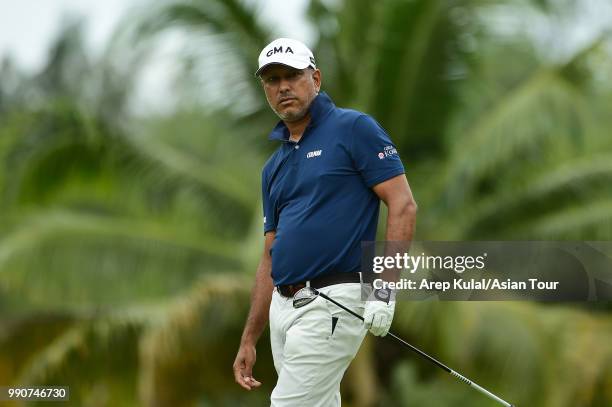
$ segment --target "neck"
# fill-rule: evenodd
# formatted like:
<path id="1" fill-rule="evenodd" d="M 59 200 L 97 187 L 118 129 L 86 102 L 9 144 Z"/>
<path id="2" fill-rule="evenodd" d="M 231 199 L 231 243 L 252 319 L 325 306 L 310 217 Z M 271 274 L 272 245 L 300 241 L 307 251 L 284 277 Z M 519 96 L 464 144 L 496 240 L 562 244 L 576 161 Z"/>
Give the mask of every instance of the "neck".
<path id="1" fill-rule="evenodd" d="M 285 122 L 290 134 L 289 140 L 296 142 L 300 140 L 307 126 L 310 122 L 311 118 L 310 113 L 307 113 L 303 118 L 297 121 L 291 122 Z"/>

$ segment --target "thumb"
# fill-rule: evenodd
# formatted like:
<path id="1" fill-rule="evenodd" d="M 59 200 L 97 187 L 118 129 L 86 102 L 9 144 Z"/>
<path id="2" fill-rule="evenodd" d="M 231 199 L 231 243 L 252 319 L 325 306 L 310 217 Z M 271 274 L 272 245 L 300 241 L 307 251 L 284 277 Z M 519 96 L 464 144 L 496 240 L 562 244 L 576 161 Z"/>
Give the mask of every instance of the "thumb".
<path id="1" fill-rule="evenodd" d="M 244 358 L 244 366 L 243 371 L 245 375 L 251 376 L 252 372 L 252 369 L 255 363 L 255 355 L 251 354 L 247 354 Z"/>
<path id="2" fill-rule="evenodd" d="M 253 364 L 253 362 L 247 358 L 246 357 L 243 361 L 241 368 L 243 376 L 251 376 L 252 372 Z"/>
<path id="3" fill-rule="evenodd" d="M 242 369 L 242 373 L 244 377 L 251 377 L 252 375 L 252 365 L 247 365 Z"/>
<path id="4" fill-rule="evenodd" d="M 366 329 L 370 329 L 371 328 L 374 317 L 374 314 L 370 313 L 366 313 L 366 315 L 364 315 L 364 324 Z"/>

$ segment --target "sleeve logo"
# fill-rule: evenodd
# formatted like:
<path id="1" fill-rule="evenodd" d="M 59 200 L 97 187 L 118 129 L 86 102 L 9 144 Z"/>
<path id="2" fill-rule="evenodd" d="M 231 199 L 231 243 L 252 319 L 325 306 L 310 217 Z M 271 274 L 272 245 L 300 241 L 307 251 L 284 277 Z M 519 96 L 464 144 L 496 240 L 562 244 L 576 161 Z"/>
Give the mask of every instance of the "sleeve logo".
<path id="1" fill-rule="evenodd" d="M 383 159 L 390 156 L 394 155 L 398 155 L 397 149 L 393 146 L 389 145 L 391 146 L 388 146 L 384 147 L 384 151 L 378 153 L 378 158 L 382 160 Z"/>

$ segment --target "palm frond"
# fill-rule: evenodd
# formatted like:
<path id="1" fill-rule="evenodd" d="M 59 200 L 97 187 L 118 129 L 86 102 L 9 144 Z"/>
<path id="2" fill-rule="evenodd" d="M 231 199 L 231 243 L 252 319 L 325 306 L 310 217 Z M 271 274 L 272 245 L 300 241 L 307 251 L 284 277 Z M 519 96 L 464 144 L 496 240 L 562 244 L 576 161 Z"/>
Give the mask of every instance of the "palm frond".
<path id="1" fill-rule="evenodd" d="M 453 185 L 451 194 L 458 194 L 457 189 L 461 188 L 469 194 L 477 181 L 483 174 L 492 173 L 498 168 L 506 166 L 514 159 L 540 149 L 543 144 L 550 143 L 561 138 L 572 140 L 584 138 L 589 125 L 594 120 L 589 111 L 587 100 L 587 90 L 576 86 L 565 74 L 602 45 L 605 37 L 601 36 L 563 65 L 538 68 L 517 85 L 501 93 L 493 101 L 489 100 L 482 111 L 464 127 L 455 128 L 461 139 L 451 153 L 448 172 L 454 174 L 449 183 Z"/>
<path id="2" fill-rule="evenodd" d="M 114 304 L 142 303 L 155 298 L 166 298 L 183 290 L 198 278 L 200 274 L 242 268 L 242 262 L 237 256 L 242 246 L 231 241 L 218 240 L 210 236 L 189 234 L 172 224 L 85 213 L 55 210 L 36 213 L 19 220 L 11 233 L 6 234 L 0 242 L 0 285 L 7 294 L 6 299 L 13 307 L 19 304 L 23 308 L 42 308 L 69 309 L 75 305 L 108 307 Z"/>
<path id="3" fill-rule="evenodd" d="M 142 325 L 106 320 L 102 318 L 95 322 L 80 322 L 75 324 L 32 359 L 31 363 L 25 365 L 15 382 L 21 385 L 49 385 L 60 383 L 70 387 L 70 400 L 74 403 L 85 405 L 90 399 L 105 400 L 111 404 L 119 406 L 130 406 L 136 404 L 136 395 L 134 391 L 137 374 L 137 345 Z"/>
<path id="4" fill-rule="evenodd" d="M 188 404 L 204 394 L 205 400 L 214 405 L 218 405 L 231 400 L 236 404 L 240 400 L 246 401 L 245 395 L 235 385 L 231 374 L 221 374 L 215 369 L 206 369 L 205 366 L 226 366 L 230 372 L 233 359 L 238 348 L 241 328 L 248 309 L 248 291 L 253 281 L 249 278 L 234 278 L 214 277 L 203 279 L 193 290 L 189 296 L 175 305 L 170 313 L 166 323 L 151 331 L 143 338 L 141 349 L 142 372 L 139 385 L 142 404 L 147 406 Z M 265 404 L 274 381 L 267 338 L 265 336 L 260 339 L 261 346 L 258 347 L 258 358 L 255 373 L 264 383 L 263 391 L 248 396 L 249 405 Z M 234 339 L 228 342 L 228 337 Z"/>
<path id="5" fill-rule="evenodd" d="M 141 37 L 148 38 L 167 28 L 182 28 L 199 32 L 199 43 L 197 48 L 186 46 L 183 53 L 189 65 L 197 64 L 197 72 L 190 70 L 193 79 L 200 83 L 201 91 L 207 95 L 206 101 L 216 106 L 220 105 L 233 110 L 239 116 L 260 115 L 263 111 L 264 104 L 260 97 L 254 96 L 260 92 L 259 83 L 253 77 L 259 52 L 270 39 L 271 33 L 260 20 L 253 4 L 239 0 L 219 1 L 188 0 L 184 1 L 179 0 L 164 4 L 148 13 L 141 23 Z"/>
<path id="6" fill-rule="evenodd" d="M 612 357 L 612 347 L 608 346 L 606 338 L 612 331 L 612 321 L 608 315 L 591 315 L 566 307 L 544 307 L 528 303 L 455 302 L 451 303 L 429 302 L 399 304 L 394 327 L 412 343 L 428 352 L 434 352 L 450 366 L 485 387 L 497 383 L 496 392 L 503 395 L 517 404 L 530 403 L 545 406 L 591 406 L 600 382 L 609 379 L 611 372 L 606 361 Z M 427 364 L 414 361 L 418 367 L 420 380 L 451 380 L 444 374 L 430 376 L 435 370 Z M 475 392 L 458 395 L 463 404 L 478 405 L 481 396 Z M 388 357 L 395 363 L 414 358 L 410 355 L 403 356 L 403 348 L 398 347 Z M 585 368 L 584 362 L 596 348 L 597 362 L 589 368 Z M 568 383 L 559 395 L 555 390 L 559 382 Z"/>
<path id="7" fill-rule="evenodd" d="M 177 150 L 159 143 L 152 142 L 148 140 L 140 141 L 133 140 L 136 145 L 136 150 L 165 167 L 168 172 L 173 172 L 179 175 L 195 181 L 204 187 L 211 190 L 216 193 L 226 196 L 231 199 L 244 209 L 248 211 L 252 208 L 253 196 L 257 189 L 252 187 L 253 183 L 246 184 L 241 177 L 236 174 L 236 167 L 227 165 L 223 168 L 213 164 L 208 165 L 200 160 L 196 160 Z M 228 170 L 233 170 L 234 174 L 229 173 Z"/>
<path id="8" fill-rule="evenodd" d="M 323 35 L 317 50 L 324 75 L 324 86 L 342 105 L 362 109 L 373 115 L 386 129 L 402 151 L 409 151 L 411 160 L 416 161 L 440 153 L 443 140 L 442 136 L 455 97 L 450 76 L 451 67 L 464 57 L 455 36 L 458 29 L 452 16 L 456 4 L 435 1 L 419 2 L 387 2 L 363 4 L 333 10 L 318 2 L 314 2 L 310 13 Z M 326 33 L 333 24 L 340 24 L 348 29 Z M 331 76 L 331 85 L 327 85 L 326 72 Z"/>
<path id="9" fill-rule="evenodd" d="M 64 334 L 72 325 L 77 318 L 70 313 L 48 312 L 42 312 L 34 314 L 25 313 L 21 311 L 12 315 L 4 306 L 0 318 L 0 365 L 4 368 L 0 369 L 0 382 L 7 384 L 18 384 L 16 379 L 25 365 L 36 358 L 37 353 L 44 349 L 58 337 Z"/>
<path id="10" fill-rule="evenodd" d="M 599 185 L 606 180 L 612 177 L 612 156 L 608 153 L 601 153 L 597 154 L 573 157 L 566 160 L 562 160 L 540 169 L 541 173 L 536 170 L 529 170 L 523 175 L 521 171 L 517 171 L 520 175 L 516 174 L 513 188 L 504 188 L 484 197 L 471 208 L 467 209 L 462 217 L 456 221 L 459 234 L 467 236 L 473 233 L 473 229 L 477 229 L 479 224 L 485 223 L 494 218 L 507 217 L 509 213 L 523 211 L 523 217 L 525 208 L 533 208 L 533 204 L 550 200 L 555 200 L 560 203 L 559 194 L 566 192 L 573 192 L 569 201 L 571 206 L 575 201 L 579 190 L 587 188 L 590 184 Z"/>
<path id="11" fill-rule="evenodd" d="M 527 224 L 518 224 L 511 228 L 512 233 L 523 236 L 526 235 L 541 239 L 554 238 L 586 239 L 595 240 L 607 240 L 612 234 L 612 200 L 608 199 L 597 199 L 586 202 L 577 202 L 577 204 L 549 214 Z"/>

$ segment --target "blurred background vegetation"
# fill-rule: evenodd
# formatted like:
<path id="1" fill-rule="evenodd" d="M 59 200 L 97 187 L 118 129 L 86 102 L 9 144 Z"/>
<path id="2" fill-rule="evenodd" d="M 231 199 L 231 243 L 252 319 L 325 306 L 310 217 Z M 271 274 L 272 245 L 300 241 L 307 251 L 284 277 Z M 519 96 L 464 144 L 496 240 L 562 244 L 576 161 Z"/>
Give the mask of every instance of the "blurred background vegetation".
<path id="1" fill-rule="evenodd" d="M 45 65 L 37 72 L 27 72 L 5 57 L 0 70 L 0 385 L 54 384 L 71 386 L 71 406 L 265 406 L 275 380 L 267 336 L 260 339 L 255 375 L 265 384 L 259 391 L 246 393 L 233 383 L 231 367 L 248 307 L 248 295 L 263 242 L 259 191 L 261 166 L 276 146 L 265 137 L 276 121 L 253 74 L 259 49 L 279 33 L 260 19 L 261 3 L 240 0 L 175 0 L 151 3 L 122 19 L 102 53 L 93 55 L 83 41 L 84 23 L 76 18 L 67 22 L 51 45 Z M 525 240 L 529 239 L 612 240 L 612 70 L 612 40 L 609 30 L 575 42 L 576 29 L 587 27 L 603 2 L 584 0 L 311 0 L 306 17 L 316 33 L 312 46 L 323 74 L 323 87 L 338 105 L 366 111 L 381 121 L 399 147 L 419 208 L 417 240 Z M 414 344 L 519 406 L 557 407 L 612 406 L 612 317 L 610 304 L 462 303 L 399 303 L 393 328 Z M 496 405 L 386 339 L 368 338 L 343 381 L 344 406 L 491 406 Z M 173 103 L 168 110 L 144 113 L 134 106 L 135 88 L 157 47 L 169 36 L 179 33 L 191 43 L 174 62 Z"/>

